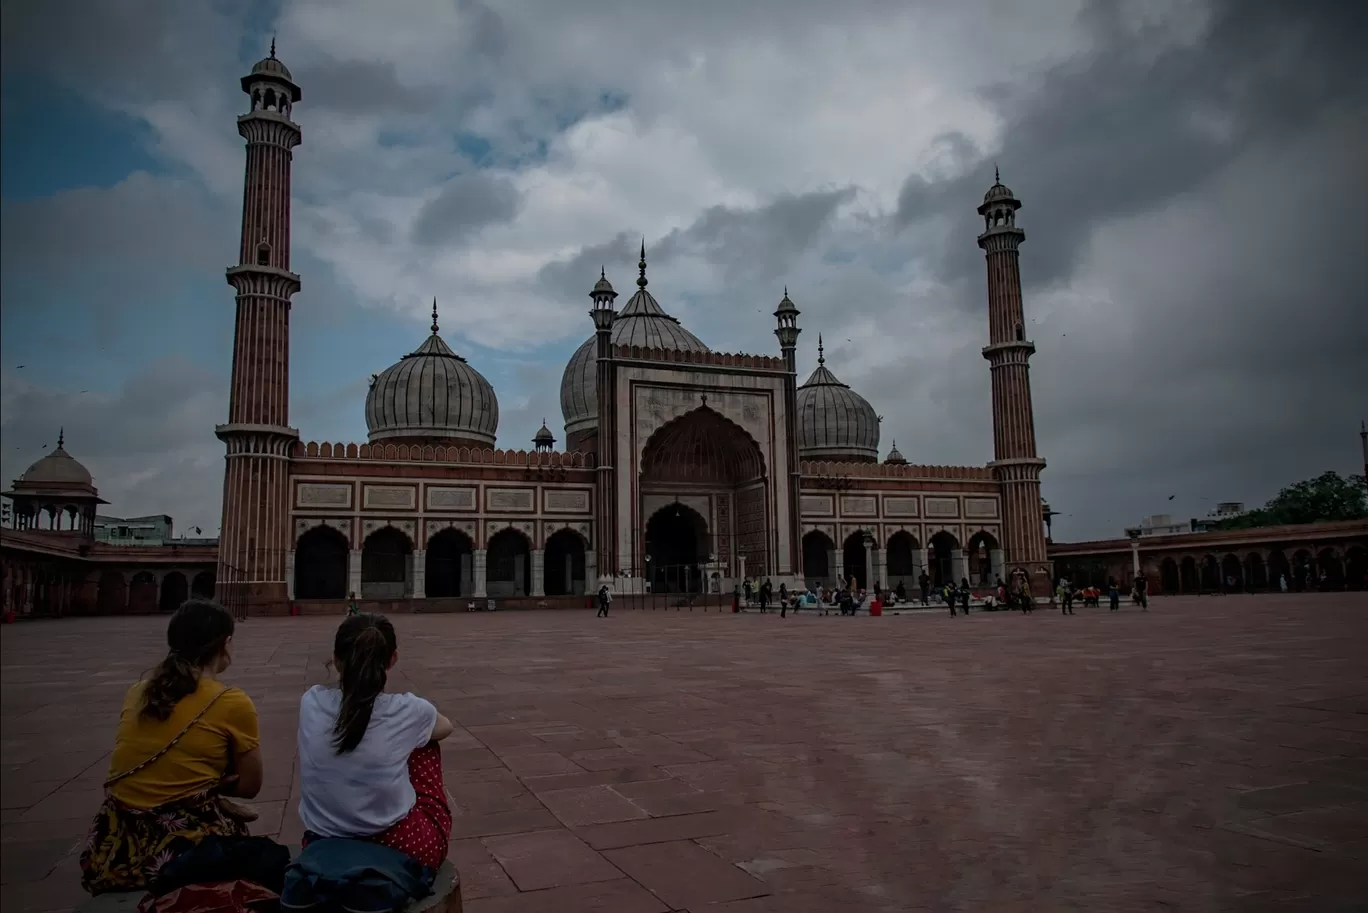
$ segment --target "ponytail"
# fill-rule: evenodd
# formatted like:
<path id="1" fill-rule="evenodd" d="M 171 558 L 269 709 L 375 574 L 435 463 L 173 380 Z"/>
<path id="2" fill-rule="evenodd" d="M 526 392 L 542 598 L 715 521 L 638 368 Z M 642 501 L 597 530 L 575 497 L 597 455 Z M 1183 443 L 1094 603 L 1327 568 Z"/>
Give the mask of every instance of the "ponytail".
<path id="1" fill-rule="evenodd" d="M 334 729 L 334 746 L 338 754 L 352 751 L 359 745 L 369 725 L 375 700 L 384 690 L 387 680 L 387 672 L 397 647 L 396 637 L 392 624 L 383 615 L 363 613 L 349 617 L 340 625 L 335 637 L 334 657 L 340 673 L 342 697 L 341 705 Z"/>
<path id="2" fill-rule="evenodd" d="M 224 607 L 209 599 L 197 598 L 186 601 L 172 616 L 167 628 L 168 654 L 156 668 L 144 689 L 140 716 L 145 719 L 163 721 L 169 719 L 177 704 L 197 690 L 201 671 L 220 656 L 235 627 L 234 618 Z"/>

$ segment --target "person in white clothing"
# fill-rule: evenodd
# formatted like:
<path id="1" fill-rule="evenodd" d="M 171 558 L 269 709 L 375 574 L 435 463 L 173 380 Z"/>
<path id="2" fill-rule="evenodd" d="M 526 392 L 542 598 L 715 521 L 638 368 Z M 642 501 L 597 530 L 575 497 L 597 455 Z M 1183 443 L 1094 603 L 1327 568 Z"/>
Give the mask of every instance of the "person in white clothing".
<path id="1" fill-rule="evenodd" d="M 400 851 L 435 870 L 445 860 L 453 821 L 442 778 L 440 749 L 437 743 L 452 733 L 453 725 L 428 701 L 411 693 L 385 693 L 387 673 L 398 659 L 397 642 L 392 623 L 382 615 L 363 613 L 347 616 L 335 635 L 333 662 L 341 680 L 338 686 L 315 685 L 303 695 L 300 706 L 298 740 L 301 786 L 299 813 L 306 832 L 304 844 L 316 839 L 338 837 L 370 839 Z"/>

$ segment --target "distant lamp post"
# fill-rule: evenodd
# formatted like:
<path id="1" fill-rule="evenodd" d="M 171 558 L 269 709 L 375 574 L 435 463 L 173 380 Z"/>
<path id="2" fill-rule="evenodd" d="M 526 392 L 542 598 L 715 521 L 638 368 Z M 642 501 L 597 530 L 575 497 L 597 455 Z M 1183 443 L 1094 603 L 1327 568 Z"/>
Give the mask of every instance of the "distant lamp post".
<path id="1" fill-rule="evenodd" d="M 1137 527 L 1132 528 L 1127 528 L 1125 532 L 1129 539 L 1131 548 L 1133 577 L 1137 579 L 1140 575 L 1139 543 L 1141 530 Z"/>

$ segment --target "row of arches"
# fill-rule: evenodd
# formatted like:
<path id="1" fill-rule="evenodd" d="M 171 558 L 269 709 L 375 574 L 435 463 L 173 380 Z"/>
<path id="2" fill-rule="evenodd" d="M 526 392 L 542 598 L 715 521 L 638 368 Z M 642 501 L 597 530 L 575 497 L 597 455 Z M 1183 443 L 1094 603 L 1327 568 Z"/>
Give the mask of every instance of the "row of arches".
<path id="1" fill-rule="evenodd" d="M 1164 592 L 1180 594 L 1269 590 L 1280 591 L 1285 580 L 1289 591 L 1363 589 L 1368 571 L 1368 551 L 1360 546 L 1351 546 L 1342 553 L 1332 546 L 1315 552 L 1309 549 L 1297 549 L 1290 557 L 1281 550 L 1271 550 L 1266 559 L 1260 552 L 1250 552 L 1242 558 L 1232 553 L 1220 558 L 1211 553 L 1201 557 L 1185 556 L 1181 560 L 1166 556 L 1160 563 L 1160 582 Z"/>
<path id="2" fill-rule="evenodd" d="M 130 581 L 122 571 L 108 570 L 101 573 L 97 587 L 96 609 L 99 614 L 115 615 L 122 614 L 148 614 L 158 612 L 171 613 L 191 596 L 214 597 L 216 575 L 211 571 L 202 571 L 189 578 L 183 572 L 173 571 L 165 574 L 159 583 L 153 571 L 144 570 L 134 573 Z"/>
<path id="3" fill-rule="evenodd" d="M 962 547 L 956 536 L 942 529 L 927 542 L 925 567 L 918 556 L 922 546 L 912 533 L 902 529 L 888 538 L 882 567 L 874 567 L 875 577 L 882 577 L 886 569 L 887 578 L 871 581 L 887 588 L 896 588 L 900 583 L 910 589 L 916 589 L 923 571 L 929 576 L 932 587 L 940 587 L 968 576 L 973 586 L 991 586 L 1002 573 L 999 542 L 990 534 L 981 530 L 970 538 L 966 547 Z M 839 552 L 832 538 L 818 529 L 804 535 L 802 542 L 804 576 L 808 582 L 830 584 L 855 578 L 858 587 L 869 588 L 865 532 L 857 531 L 846 537 Z"/>
<path id="4" fill-rule="evenodd" d="M 300 536 L 295 550 L 294 595 L 297 599 L 346 599 L 353 590 L 350 546 L 344 534 L 329 526 L 316 526 Z M 403 531 L 387 525 L 370 533 L 361 547 L 358 597 L 384 599 L 415 597 L 416 587 L 413 543 Z M 479 573 L 473 540 L 464 532 L 451 527 L 432 536 L 423 555 L 423 597 L 435 598 L 472 596 L 478 589 L 476 577 Z M 532 543 L 522 531 L 510 527 L 489 538 L 485 553 L 484 590 L 487 595 L 501 597 L 533 594 Z M 585 591 L 587 548 L 580 533 L 565 528 L 548 538 L 543 552 L 542 591 L 547 596 L 572 595 Z"/>

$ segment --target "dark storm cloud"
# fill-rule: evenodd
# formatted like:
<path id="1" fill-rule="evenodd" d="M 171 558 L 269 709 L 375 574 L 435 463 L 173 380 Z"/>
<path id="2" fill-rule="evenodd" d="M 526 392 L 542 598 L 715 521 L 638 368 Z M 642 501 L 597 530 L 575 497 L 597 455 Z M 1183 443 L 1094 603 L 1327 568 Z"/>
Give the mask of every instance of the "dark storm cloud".
<path id="1" fill-rule="evenodd" d="M 652 259 L 667 262 L 680 255 L 700 256 L 719 269 L 729 283 L 744 278 L 773 278 L 780 275 L 798 258 L 808 253 L 822 231 L 830 222 L 838 206 L 854 197 L 854 188 L 798 194 L 786 194 L 760 207 L 747 210 L 717 205 L 707 209 L 690 227 L 672 232 L 652 248 Z"/>
<path id="2" fill-rule="evenodd" d="M 1368 4 L 1293 4 L 1267 0 L 1216 0 L 1200 40 L 1188 44 L 1154 26 L 1136 30 L 1121 22 L 1122 7 L 1110 2 L 1094 2 L 1081 16 L 1097 43 L 1093 52 L 1049 70 L 1039 81 L 998 85 L 986 93 L 1004 122 L 999 161 L 1004 179 L 1026 202 L 1049 201 L 1028 214 L 1032 226 L 1030 267 L 1022 277 L 1031 285 L 1048 285 L 1070 276 L 1094 227 L 1111 220 L 1144 212 L 1196 188 L 1252 145 L 1308 129 L 1327 114 L 1365 112 L 1365 74 L 1356 61 L 1360 36 L 1368 32 Z M 993 162 L 983 160 L 954 180 L 932 181 L 913 175 L 902 190 L 897 216 L 903 225 L 933 219 L 945 225 L 938 275 L 947 282 L 973 276 L 982 268 L 976 248 L 960 242 L 981 230 L 977 215 L 965 204 L 992 183 Z"/>
<path id="3" fill-rule="evenodd" d="M 294 77 L 299 84 L 309 86 L 308 105 L 312 107 L 329 109 L 345 114 L 365 114 L 381 111 L 405 114 L 418 114 L 430 111 L 434 105 L 447 94 L 433 87 L 403 85 L 398 79 L 394 65 L 386 62 L 326 60 L 295 69 Z"/>
<path id="4" fill-rule="evenodd" d="M 414 223 L 413 240 L 417 243 L 429 246 L 460 241 L 489 225 L 510 220 L 517 214 L 522 202 L 520 193 L 509 179 L 483 172 L 469 172 L 449 180 L 436 197 L 425 204 Z"/>

